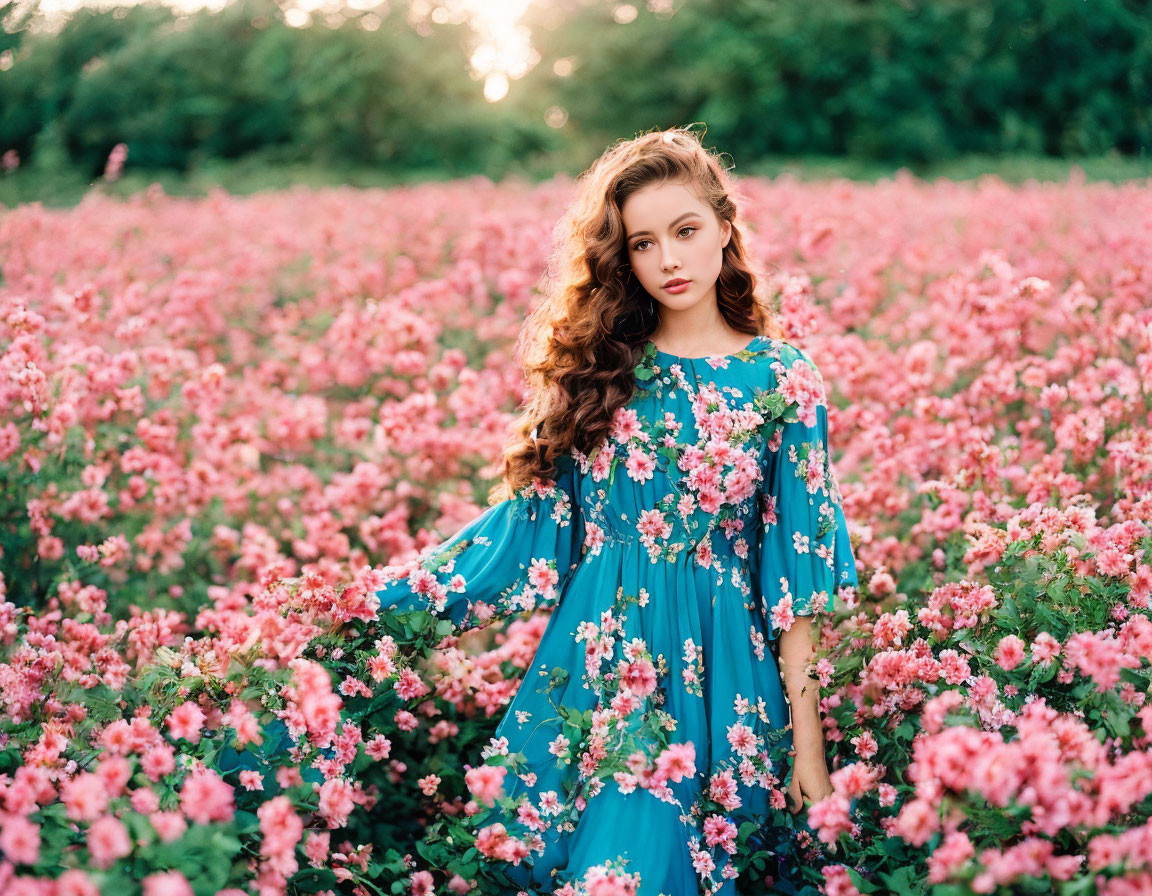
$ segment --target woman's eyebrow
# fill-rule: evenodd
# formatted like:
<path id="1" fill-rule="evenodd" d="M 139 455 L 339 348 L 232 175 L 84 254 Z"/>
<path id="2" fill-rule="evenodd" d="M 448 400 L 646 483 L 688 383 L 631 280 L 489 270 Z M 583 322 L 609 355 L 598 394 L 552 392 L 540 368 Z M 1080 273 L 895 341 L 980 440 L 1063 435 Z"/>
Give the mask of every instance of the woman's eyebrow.
<path id="1" fill-rule="evenodd" d="M 699 215 L 699 212 L 690 211 L 683 214 L 672 222 L 669 228 L 670 229 L 674 228 L 678 223 L 686 218 Z M 641 235 L 650 234 L 650 231 L 642 230 L 628 235 L 625 239 L 630 240 Z"/>

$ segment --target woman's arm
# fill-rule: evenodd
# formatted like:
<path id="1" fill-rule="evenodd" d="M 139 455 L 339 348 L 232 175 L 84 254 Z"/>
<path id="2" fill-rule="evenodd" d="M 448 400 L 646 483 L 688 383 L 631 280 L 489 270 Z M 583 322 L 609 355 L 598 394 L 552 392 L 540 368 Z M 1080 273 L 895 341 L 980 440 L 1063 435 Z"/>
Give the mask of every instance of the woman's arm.
<path id="1" fill-rule="evenodd" d="M 780 633 L 779 660 L 781 678 L 791 708 L 793 743 L 795 762 L 789 794 L 794 812 L 802 807 L 804 800 L 813 802 L 831 794 L 832 788 L 826 762 L 822 723 L 819 708 L 819 682 L 807 674 L 806 669 L 814 654 L 814 643 L 811 616 L 797 616 L 788 630 Z"/>

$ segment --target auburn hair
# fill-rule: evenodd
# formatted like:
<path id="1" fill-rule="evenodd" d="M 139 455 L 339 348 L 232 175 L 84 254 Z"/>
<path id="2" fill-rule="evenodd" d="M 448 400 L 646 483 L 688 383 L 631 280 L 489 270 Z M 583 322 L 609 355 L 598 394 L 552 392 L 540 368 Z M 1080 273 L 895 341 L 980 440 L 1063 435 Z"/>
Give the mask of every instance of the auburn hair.
<path id="1" fill-rule="evenodd" d="M 783 334 L 764 301 L 756 295 L 757 279 L 747 257 L 738 223 L 733 184 L 718 157 L 704 147 L 696 131 L 681 127 L 646 133 L 611 145 L 576 181 L 576 196 L 557 223 L 541 290 L 543 297 L 524 322 L 516 346 L 530 395 L 510 427 L 504 449 L 502 478 L 488 496 L 492 505 L 520 491 L 538 477 L 544 481 L 556 477 L 556 459 L 574 449 L 588 455 L 608 437 L 615 412 L 629 401 L 635 390 L 634 372 L 644 346 L 659 321 L 658 303 L 640 284 L 629 266 L 621 208 L 629 196 L 643 187 L 670 182 L 687 184 L 714 211 L 719 221 L 733 225 L 716 284 L 718 309 L 731 329 L 753 336 Z"/>

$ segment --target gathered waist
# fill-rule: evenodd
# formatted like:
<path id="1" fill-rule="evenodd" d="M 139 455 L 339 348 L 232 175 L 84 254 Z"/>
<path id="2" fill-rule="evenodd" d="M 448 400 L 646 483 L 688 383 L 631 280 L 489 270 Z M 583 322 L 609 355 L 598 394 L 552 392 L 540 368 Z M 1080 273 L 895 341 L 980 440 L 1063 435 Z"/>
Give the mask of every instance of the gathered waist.
<path id="1" fill-rule="evenodd" d="M 649 553 L 654 562 L 660 558 L 668 562 L 692 562 L 702 566 L 709 566 L 711 558 L 721 560 L 724 565 L 739 565 L 746 568 L 757 541 L 756 528 L 745 527 L 736 537 L 729 539 L 721 528 L 715 527 L 705 532 L 691 533 L 682 526 L 673 526 L 670 534 L 648 536 L 634 528 L 628 529 L 621 528 L 601 515 L 588 513 L 581 508 L 587 544 L 592 548 L 609 544 Z M 742 548 L 738 543 L 742 538 L 744 543 Z"/>

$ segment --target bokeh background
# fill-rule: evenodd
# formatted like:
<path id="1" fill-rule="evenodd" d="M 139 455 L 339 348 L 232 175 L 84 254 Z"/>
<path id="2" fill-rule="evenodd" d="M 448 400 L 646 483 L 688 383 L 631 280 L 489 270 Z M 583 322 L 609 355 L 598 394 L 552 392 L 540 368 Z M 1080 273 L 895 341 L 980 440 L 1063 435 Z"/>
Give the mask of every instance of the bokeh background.
<path id="1" fill-rule="evenodd" d="M 904 167 L 923 177 L 965 178 L 992 171 L 1011 181 L 1031 177 L 1062 179 L 1075 164 L 1091 178 L 1120 180 L 1152 173 L 1152 19 L 1143 0 L 660 0 L 355 0 L 351 2 L 242 0 L 205 7 L 201 2 L 103 6 L 68 0 L 16 1 L 1 7 L 0 60 L 0 202 L 72 203 L 91 183 L 119 177 L 125 194 L 158 180 L 169 193 L 200 193 L 215 184 L 240 193 L 297 183 L 371 185 L 475 175 L 540 177 L 580 171 L 613 140 L 650 128 L 704 122 L 707 143 L 729 153 L 738 173 L 877 178 Z"/>
<path id="2" fill-rule="evenodd" d="M 552 228 L 573 196 L 573 179 L 610 143 L 648 129 L 696 123 L 739 177 L 742 235 L 785 338 L 811 356 L 827 385 L 829 437 L 860 580 L 820 625 L 821 706 L 834 793 L 795 819 L 783 808 L 788 766 L 775 732 L 764 733 L 771 814 L 727 831 L 728 807 L 701 795 L 685 817 L 708 818 L 700 892 L 736 872 L 738 895 L 1139 896 L 1152 892 L 1152 174 L 1152 21 L 1146 0 L 744 0 L 417 0 L 332 7 L 243 0 L 219 7 L 0 5 L 0 886 L 2 896 L 454 896 L 511 891 L 498 860 L 527 848 L 554 801 L 509 790 L 485 813 L 492 790 L 469 771 L 502 761 L 497 735 L 550 622 L 539 575 L 452 590 L 454 601 L 501 591 L 497 612 L 467 632 L 423 609 L 377 611 L 387 569 L 424 557 L 440 588 L 477 559 L 442 566 L 487 507 L 507 428 L 527 394 L 514 344 L 553 252 Z M 601 753 L 601 724 L 590 707 L 565 719 L 557 764 L 624 788 L 635 769 Z M 566 869 L 556 896 L 636 896 L 600 864 Z M 575 648 L 617 683 L 631 631 L 625 624 Z M 670 678 L 695 672 L 695 654 L 667 657 Z M 646 744 L 650 771 L 677 745 Z M 576 681 L 557 664 L 548 682 Z"/>

